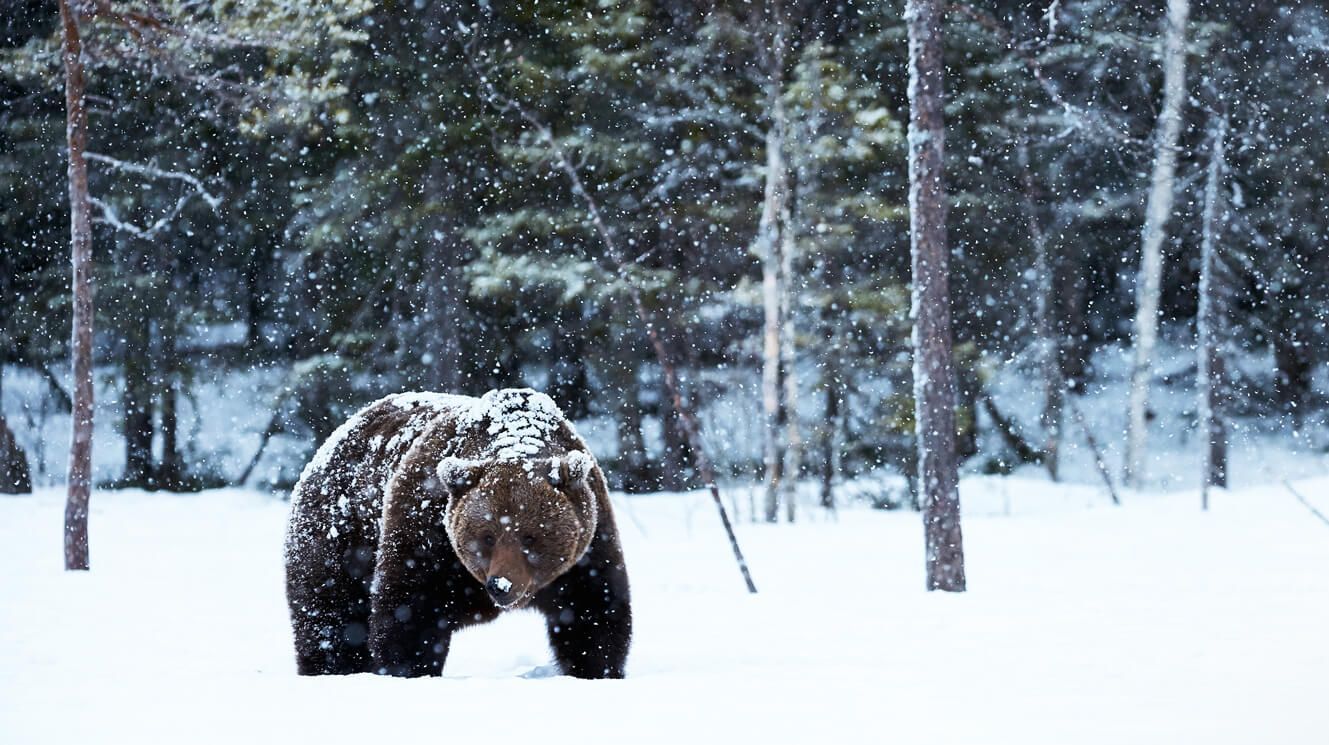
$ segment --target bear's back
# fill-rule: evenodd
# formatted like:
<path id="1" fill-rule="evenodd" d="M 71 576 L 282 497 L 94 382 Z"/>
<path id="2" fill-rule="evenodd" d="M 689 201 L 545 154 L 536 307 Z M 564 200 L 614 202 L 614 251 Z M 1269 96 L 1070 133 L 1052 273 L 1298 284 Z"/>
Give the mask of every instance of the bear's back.
<path id="1" fill-rule="evenodd" d="M 476 398 L 438 393 L 403 393 L 385 397 L 363 408 L 338 428 L 318 450 L 304 470 L 292 493 L 292 510 L 288 538 L 288 552 L 299 551 L 316 543 L 354 541 L 371 551 L 376 541 L 384 491 L 390 478 L 421 434 L 439 419 L 448 417 L 474 404 Z"/>

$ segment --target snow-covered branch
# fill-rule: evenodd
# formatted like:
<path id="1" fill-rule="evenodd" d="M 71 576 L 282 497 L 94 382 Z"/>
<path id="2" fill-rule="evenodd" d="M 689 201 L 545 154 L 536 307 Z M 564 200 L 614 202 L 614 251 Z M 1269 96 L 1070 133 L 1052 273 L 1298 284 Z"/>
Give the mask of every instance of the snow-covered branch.
<path id="1" fill-rule="evenodd" d="M 154 178 L 179 180 L 192 187 L 194 193 L 206 202 L 214 211 L 218 209 L 221 199 L 208 191 L 202 181 L 187 172 L 166 170 L 154 166 L 120 160 L 103 154 L 86 151 L 85 155 L 88 159 L 104 163 L 117 170 L 144 175 Z"/>
<path id="2" fill-rule="evenodd" d="M 201 180 L 186 172 L 165 170 L 155 166 L 125 161 L 95 152 L 85 152 L 86 159 L 103 163 L 119 171 L 147 176 L 151 178 L 181 181 L 191 188 L 176 199 L 173 207 L 149 226 L 140 226 L 121 218 L 113 206 L 106 201 L 95 197 L 90 197 L 90 203 L 100 211 L 99 221 L 109 225 L 115 229 L 145 240 L 153 237 L 173 221 L 183 210 L 190 200 L 196 197 L 200 198 L 215 212 L 220 206 L 221 198 L 209 192 Z"/>

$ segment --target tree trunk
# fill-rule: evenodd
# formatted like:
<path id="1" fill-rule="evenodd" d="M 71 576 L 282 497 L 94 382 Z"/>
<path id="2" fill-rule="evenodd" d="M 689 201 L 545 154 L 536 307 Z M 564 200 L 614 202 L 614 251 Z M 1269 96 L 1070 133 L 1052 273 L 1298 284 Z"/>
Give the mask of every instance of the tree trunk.
<path id="1" fill-rule="evenodd" d="M 663 447 L 660 461 L 661 469 L 660 488 L 667 491 L 678 491 L 690 487 L 688 475 L 690 471 L 689 463 L 694 461 L 680 417 L 680 412 L 673 402 L 672 393 L 667 387 L 662 391 L 660 409 Z"/>
<path id="2" fill-rule="evenodd" d="M 763 274 L 764 329 L 763 336 L 763 382 L 765 519 L 769 522 L 777 522 L 786 455 L 786 440 L 788 421 L 785 362 L 789 358 L 782 347 L 785 340 L 786 278 L 782 275 L 783 219 L 787 212 L 787 171 L 784 159 L 785 114 L 778 77 L 771 84 L 772 123 L 766 137 L 766 160 L 765 193 L 758 238 Z"/>
<path id="3" fill-rule="evenodd" d="M 26 494 L 32 492 L 32 481 L 26 455 L 8 427 L 2 410 L 0 412 L 0 494 Z"/>
<path id="4" fill-rule="evenodd" d="M 821 445 L 821 458 L 822 462 L 821 475 L 820 504 L 824 509 L 835 510 L 833 486 L 834 477 L 836 470 L 836 443 L 839 420 L 839 400 L 841 392 L 835 367 L 828 364 L 826 376 L 823 383 L 824 406 Z"/>
<path id="5" fill-rule="evenodd" d="M 67 118 L 68 174 L 71 224 L 72 296 L 73 302 L 71 345 L 73 380 L 72 430 L 64 529 L 64 556 L 66 570 L 85 570 L 89 568 L 88 531 L 87 525 L 92 473 L 93 404 L 92 323 L 91 233 L 87 169 L 84 154 L 87 138 L 87 114 L 85 106 L 85 87 L 78 14 L 70 0 L 60 0 L 59 4 L 62 26 Z"/>
<path id="6" fill-rule="evenodd" d="M 1153 355 L 1158 333 L 1162 266 L 1162 248 L 1166 234 L 1166 227 L 1172 211 L 1178 140 L 1182 121 L 1182 110 L 1185 100 L 1185 39 L 1189 0 L 1168 0 L 1168 12 L 1164 37 L 1163 62 L 1164 74 L 1162 107 L 1157 124 L 1154 165 L 1142 236 L 1141 261 L 1136 287 L 1136 313 L 1134 333 L 1134 361 L 1130 391 L 1127 454 L 1124 479 L 1128 485 L 1139 487 L 1143 479 L 1145 450 L 1147 443 L 1147 415 L 1149 392 L 1153 371 Z"/>
<path id="7" fill-rule="evenodd" d="M 957 466 L 955 456 L 955 383 L 952 352 L 943 156 L 944 141 L 941 3 L 937 0 L 909 0 L 906 6 L 909 42 L 909 180 L 910 230 L 913 280 L 912 297 L 915 407 L 919 484 L 922 495 L 926 545 L 927 589 L 962 592 L 966 588 L 959 506 Z"/>
<path id="8" fill-rule="evenodd" d="M 787 520 L 792 523 L 796 517 L 797 489 L 802 473 L 802 438 L 798 417 L 798 378 L 796 368 L 796 343 L 793 313 L 793 268 L 794 246 L 789 207 L 786 199 L 781 223 L 780 316 L 780 366 L 783 378 L 782 382 L 784 427 L 783 460 L 781 467 L 780 498 L 785 503 Z"/>
<path id="9" fill-rule="evenodd" d="M 1220 194 L 1225 157 L 1225 140 L 1227 132 L 1227 120 L 1225 115 L 1215 123 L 1211 137 L 1211 145 L 1204 196 L 1199 294 L 1197 314 L 1197 380 L 1199 427 L 1201 433 L 1202 467 L 1201 501 L 1203 510 L 1208 508 L 1208 491 L 1211 486 L 1227 487 L 1227 447 L 1225 426 L 1221 411 L 1225 391 L 1225 361 L 1220 349 L 1225 337 L 1223 329 L 1227 311 L 1226 283 L 1218 276 L 1219 266 L 1217 252 L 1223 226 L 1221 215 Z"/>
<path id="10" fill-rule="evenodd" d="M 1017 146 L 1017 158 L 1021 173 L 1024 209 L 1031 242 L 1034 250 L 1035 296 L 1035 327 L 1039 356 L 1039 367 L 1044 397 L 1040 420 L 1044 436 L 1040 455 L 1052 481 L 1058 481 L 1058 457 L 1062 430 L 1064 385 L 1060 369 L 1060 353 L 1057 329 L 1053 316 L 1055 306 L 1054 271 L 1049 254 L 1046 235 L 1043 230 L 1029 158 L 1027 142 L 1022 138 Z"/>
<path id="11" fill-rule="evenodd" d="M 151 383 L 149 368 L 152 364 L 149 352 L 151 333 L 146 304 L 128 310 L 132 317 L 126 320 L 122 360 L 124 377 L 124 410 L 123 435 L 125 443 L 125 468 L 121 480 L 124 485 L 142 488 L 148 486 L 152 471 L 152 442 L 154 433 Z"/>
<path id="12" fill-rule="evenodd" d="M 177 345 L 178 331 L 174 317 L 166 317 L 161 324 L 161 368 L 158 381 L 159 389 L 160 430 L 162 438 L 161 458 L 154 475 L 158 488 L 179 491 L 184 487 L 184 474 L 183 459 L 179 449 L 178 426 L 178 407 L 181 373 Z"/>

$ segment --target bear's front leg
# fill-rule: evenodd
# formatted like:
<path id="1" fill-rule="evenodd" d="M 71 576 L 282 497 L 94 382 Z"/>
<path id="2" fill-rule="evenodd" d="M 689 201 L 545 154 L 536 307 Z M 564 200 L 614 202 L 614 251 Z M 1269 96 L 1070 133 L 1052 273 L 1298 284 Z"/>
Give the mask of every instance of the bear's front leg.
<path id="1" fill-rule="evenodd" d="M 434 613 L 430 613 L 422 601 L 397 604 L 394 608 L 375 613 L 371 620 L 371 633 L 369 641 L 373 673 L 403 677 L 440 676 L 448 653 L 452 631 L 447 622 Z"/>
<path id="2" fill-rule="evenodd" d="M 624 677 L 632 625 L 627 576 L 616 540 L 608 535 L 601 534 L 596 537 L 588 554 L 551 586 L 537 595 L 536 604 L 545 616 L 549 641 L 562 672 L 573 677 L 595 679 Z"/>
<path id="3" fill-rule="evenodd" d="M 441 675 L 454 626 L 449 622 L 446 594 L 439 591 L 446 586 L 446 577 L 440 564 L 446 563 L 420 547 L 405 547 L 393 539 L 381 546 L 372 589 L 368 644 L 372 671 L 379 674 L 409 677 Z"/>

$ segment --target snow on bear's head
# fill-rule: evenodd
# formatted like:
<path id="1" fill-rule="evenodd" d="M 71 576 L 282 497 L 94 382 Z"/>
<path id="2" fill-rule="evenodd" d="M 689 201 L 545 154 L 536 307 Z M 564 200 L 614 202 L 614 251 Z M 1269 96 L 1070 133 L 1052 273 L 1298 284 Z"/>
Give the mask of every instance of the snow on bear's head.
<path id="1" fill-rule="evenodd" d="M 573 450 L 558 456 L 515 460 L 445 457 L 438 465 L 437 474 L 450 493 L 444 525 L 455 552 L 469 572 L 484 585 L 496 604 L 505 608 L 520 607 L 578 561 L 588 549 L 597 527 L 596 497 L 588 481 L 595 463 L 589 454 Z"/>

